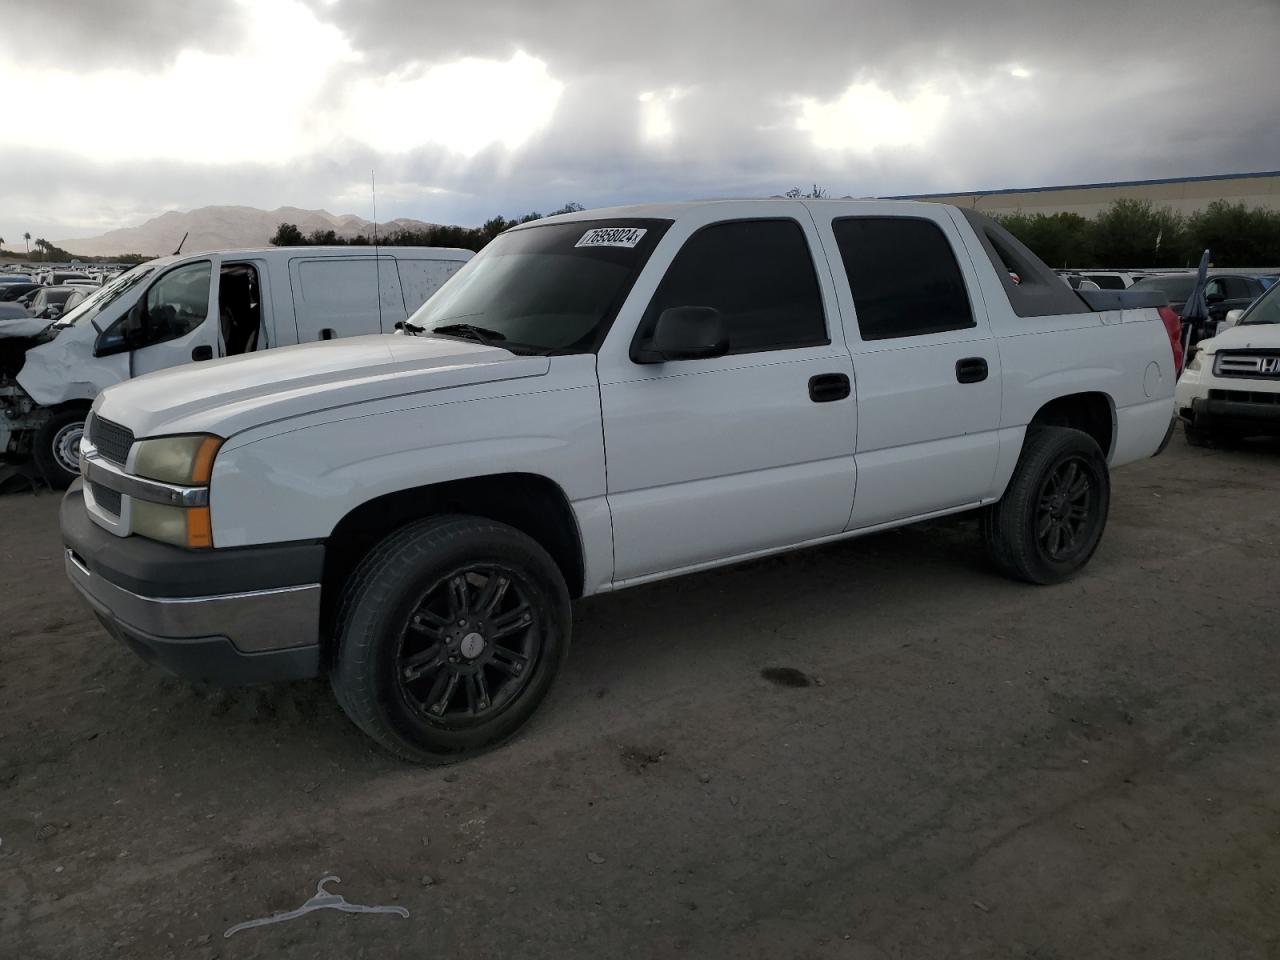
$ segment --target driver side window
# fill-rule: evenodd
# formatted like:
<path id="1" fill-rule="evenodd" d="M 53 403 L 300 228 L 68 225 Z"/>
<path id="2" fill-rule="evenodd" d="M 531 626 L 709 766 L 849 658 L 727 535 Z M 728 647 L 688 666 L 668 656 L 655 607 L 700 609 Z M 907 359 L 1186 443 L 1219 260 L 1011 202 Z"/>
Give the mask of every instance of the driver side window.
<path id="1" fill-rule="evenodd" d="M 207 319 L 211 278 L 211 262 L 203 261 L 181 266 L 161 276 L 146 293 L 145 299 L 117 321 L 100 339 L 98 353 L 131 350 L 183 337 L 198 327 Z"/>

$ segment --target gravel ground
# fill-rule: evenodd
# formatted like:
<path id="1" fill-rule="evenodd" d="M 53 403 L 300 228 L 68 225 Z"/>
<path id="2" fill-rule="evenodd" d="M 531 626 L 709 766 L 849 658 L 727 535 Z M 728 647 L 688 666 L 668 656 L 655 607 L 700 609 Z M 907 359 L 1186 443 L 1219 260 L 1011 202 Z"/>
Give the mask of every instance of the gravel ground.
<path id="1" fill-rule="evenodd" d="M 579 604 L 571 662 L 535 722 L 509 746 L 449 770 L 416 769 L 383 755 L 348 724 L 321 682 L 227 693 L 196 689 L 151 669 L 103 635 L 63 578 L 55 495 L 0 497 L 0 957 L 469 957 L 1157 958 L 1280 958 L 1280 444 L 1217 452 L 1190 449 L 1177 436 L 1164 456 L 1117 472 L 1110 527 L 1087 573 L 1067 585 L 1037 589 L 1003 580 L 985 566 L 972 519 L 930 524 L 643 588 Z M 324 912 L 223 938 L 231 924 L 299 906 L 327 872 L 350 902 L 407 907 L 410 919 Z"/>

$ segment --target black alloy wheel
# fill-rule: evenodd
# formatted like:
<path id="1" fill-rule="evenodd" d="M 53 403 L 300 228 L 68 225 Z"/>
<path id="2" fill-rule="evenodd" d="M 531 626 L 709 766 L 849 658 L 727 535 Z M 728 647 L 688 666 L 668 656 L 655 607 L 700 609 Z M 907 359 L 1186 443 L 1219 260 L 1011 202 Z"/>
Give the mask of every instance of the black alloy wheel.
<path id="1" fill-rule="evenodd" d="M 1046 477 L 1041 487 L 1036 522 L 1036 536 L 1047 557 L 1054 562 L 1069 562 L 1084 543 L 1095 505 L 1094 485 L 1091 466 L 1080 457 L 1074 456 L 1063 460 Z"/>
<path id="2" fill-rule="evenodd" d="M 423 596 L 402 632 L 397 667 L 400 689 L 407 702 L 428 722 L 457 730 L 483 722 L 519 697 L 535 670 L 542 647 L 542 635 L 527 594 L 530 588 L 515 570 L 491 565 L 475 565 L 456 570 L 438 580 Z"/>

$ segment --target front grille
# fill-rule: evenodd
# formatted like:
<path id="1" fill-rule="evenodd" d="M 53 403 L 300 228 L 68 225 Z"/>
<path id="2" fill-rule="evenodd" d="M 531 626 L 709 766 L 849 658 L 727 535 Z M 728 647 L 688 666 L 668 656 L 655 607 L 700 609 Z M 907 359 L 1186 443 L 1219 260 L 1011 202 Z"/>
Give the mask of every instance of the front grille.
<path id="1" fill-rule="evenodd" d="M 1210 400 L 1218 400 L 1243 403 L 1271 405 L 1280 405 L 1280 393 L 1232 390 L 1210 389 L 1209 394 Z"/>
<path id="2" fill-rule="evenodd" d="M 98 483 L 91 483 L 90 485 L 94 500 L 98 507 L 114 516 L 119 517 L 121 510 L 121 504 L 122 496 L 120 492 L 113 490 Z"/>
<path id="3" fill-rule="evenodd" d="M 1223 377 L 1236 377 L 1260 379 L 1280 378 L 1280 351 L 1262 351 L 1260 352 L 1220 352 L 1215 362 L 1215 375 Z"/>
<path id="4" fill-rule="evenodd" d="M 101 456 L 121 466 L 125 464 L 131 447 L 134 441 L 134 435 L 130 429 L 94 415 L 90 418 L 88 432 L 89 440 L 97 449 Z"/>

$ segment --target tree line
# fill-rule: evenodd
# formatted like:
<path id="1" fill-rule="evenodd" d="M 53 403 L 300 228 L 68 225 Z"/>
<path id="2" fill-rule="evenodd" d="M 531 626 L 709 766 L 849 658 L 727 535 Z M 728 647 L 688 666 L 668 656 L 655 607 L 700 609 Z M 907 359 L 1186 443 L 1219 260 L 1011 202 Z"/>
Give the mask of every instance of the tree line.
<path id="1" fill-rule="evenodd" d="M 996 217 L 1001 224 L 1054 268 L 1112 267 L 1117 268 L 1152 267 L 1192 267 L 1198 264 L 1202 251 L 1208 248 L 1214 267 L 1270 267 L 1280 265 L 1280 212 L 1219 200 L 1192 214 L 1183 215 L 1145 200 L 1119 199 L 1090 219 L 1075 213 L 1035 214 L 1018 213 Z"/>
<path id="2" fill-rule="evenodd" d="M 478 251 L 496 236 L 513 226 L 561 214 L 578 212 L 584 209 L 581 204 L 571 202 L 547 215 L 533 211 L 519 218 L 508 219 L 498 214 L 478 227 L 465 227 L 454 225 L 432 225 L 424 229 L 394 229 L 378 236 L 378 244 L 388 246 L 421 246 L 462 248 Z M 339 237 L 333 229 L 317 230 L 305 235 L 295 224 L 281 223 L 269 242 L 275 246 L 304 246 L 337 245 L 368 246 L 373 244 L 372 235 L 360 235 L 350 238 Z"/>
<path id="3" fill-rule="evenodd" d="M 1119 199 L 1091 218 L 1073 213 L 999 215 L 995 218 L 1053 268 L 1116 267 L 1194 267 L 1204 249 L 1210 249 L 1213 264 L 1218 267 L 1266 267 L 1280 265 L 1280 212 L 1214 200 L 1204 209 L 1187 216 L 1145 200 Z M 395 229 L 379 237 L 379 243 L 390 246 L 445 246 L 479 250 L 494 237 L 513 226 L 544 217 L 536 212 L 512 219 L 497 215 L 478 227 L 435 225 L 423 230 Z M 331 230 L 317 230 L 305 235 L 295 224 L 282 223 L 269 242 L 278 246 L 313 245 L 370 245 L 373 239 L 367 235 L 344 239 Z M 809 191 L 794 188 L 783 195 L 790 197 L 827 198 L 827 191 L 815 184 Z M 583 210 L 580 204 L 570 203 L 547 216 Z"/>

